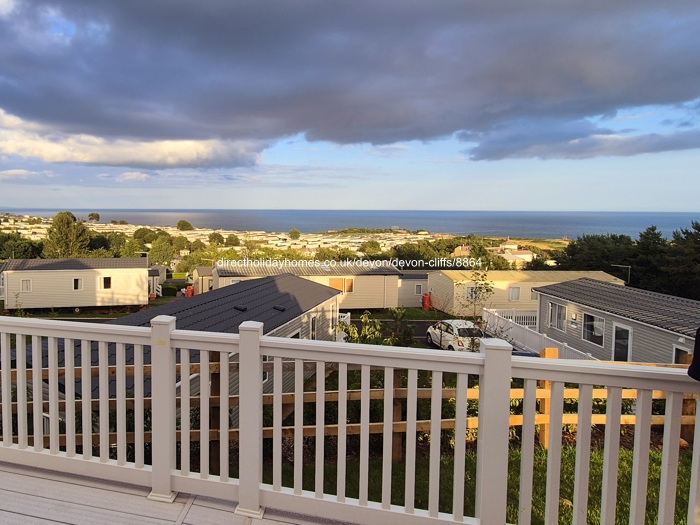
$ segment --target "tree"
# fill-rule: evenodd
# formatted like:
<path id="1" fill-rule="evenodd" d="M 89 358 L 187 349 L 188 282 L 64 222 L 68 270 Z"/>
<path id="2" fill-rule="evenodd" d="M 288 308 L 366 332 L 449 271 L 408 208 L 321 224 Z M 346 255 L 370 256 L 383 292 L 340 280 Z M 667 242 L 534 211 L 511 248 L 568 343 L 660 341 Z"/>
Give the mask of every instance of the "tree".
<path id="1" fill-rule="evenodd" d="M 626 235 L 611 234 L 603 235 L 583 235 L 573 241 L 561 252 L 557 256 L 558 270 L 596 270 L 608 272 L 626 280 L 628 270 L 611 265 L 630 265 L 635 251 L 635 246 L 632 238 Z"/>
<path id="2" fill-rule="evenodd" d="M 132 238 L 127 241 L 122 251 L 122 257 L 140 257 L 142 252 L 146 252 L 146 246 L 142 239 Z"/>
<path id="3" fill-rule="evenodd" d="M 213 232 L 209 234 L 208 239 L 210 244 L 216 244 L 220 245 L 224 244 L 224 238 L 222 234 L 218 232 Z"/>
<path id="4" fill-rule="evenodd" d="M 170 265 L 173 259 L 174 255 L 173 247 L 170 243 L 168 238 L 162 236 L 155 239 L 152 244 L 149 253 L 148 253 L 151 264 L 164 265 Z"/>
<path id="5" fill-rule="evenodd" d="M 652 226 L 639 234 L 634 255 L 630 263 L 630 285 L 647 290 L 663 293 L 671 293 L 668 284 L 668 272 L 669 265 L 668 261 L 669 243 L 658 230 L 656 226 Z"/>
<path id="6" fill-rule="evenodd" d="M 692 221 L 690 230 L 683 228 L 673 232 L 668 254 L 668 266 L 666 271 L 668 287 L 671 294 L 696 300 L 700 300 L 700 222 Z"/>
<path id="7" fill-rule="evenodd" d="M 121 232 L 107 232 L 107 238 L 109 242 L 109 248 L 112 253 L 116 256 L 120 256 L 127 242 L 127 238 L 125 234 Z"/>
<path id="8" fill-rule="evenodd" d="M 88 214 L 88 220 L 95 222 L 98 222 L 100 219 L 100 214 L 96 212 L 92 212 Z"/>
<path id="9" fill-rule="evenodd" d="M 385 339 L 382 334 L 381 322 L 377 319 L 372 319 L 369 311 L 365 311 L 361 316 L 361 327 L 359 331 L 355 324 L 340 324 L 338 330 L 345 334 L 345 342 L 352 343 L 371 344 L 380 345 L 384 344 Z"/>
<path id="10" fill-rule="evenodd" d="M 179 220 L 177 224 L 177 229 L 181 231 L 189 231 L 194 230 L 194 228 L 191 223 L 186 220 Z"/>
<path id="11" fill-rule="evenodd" d="M 151 243 L 157 238 L 158 234 L 153 230 L 145 227 L 141 227 L 136 230 L 133 235 L 133 238 L 143 241 L 145 243 Z"/>
<path id="12" fill-rule="evenodd" d="M 189 240 L 181 235 L 173 238 L 173 247 L 175 251 L 179 253 L 181 249 L 182 250 L 191 248 L 191 244 Z"/>
<path id="13" fill-rule="evenodd" d="M 368 256 L 378 255 L 382 251 L 381 246 L 379 242 L 375 240 L 368 240 L 360 245 L 359 250 Z"/>
<path id="14" fill-rule="evenodd" d="M 241 243 L 239 237 L 235 234 L 230 234 L 226 239 L 225 243 L 227 247 L 228 246 L 235 247 L 240 246 Z"/>
<path id="15" fill-rule="evenodd" d="M 294 240 L 298 240 L 301 236 L 301 232 L 298 229 L 294 228 L 289 231 L 289 235 L 290 239 Z"/>
<path id="16" fill-rule="evenodd" d="M 86 255 L 90 241 L 90 231 L 82 221 L 78 221 L 72 213 L 67 211 L 57 213 L 52 222 L 52 226 L 48 230 L 44 245 L 43 254 L 45 258 L 61 258 L 80 257 Z"/>
<path id="17" fill-rule="evenodd" d="M 465 317 L 469 313 L 475 325 L 483 330 L 487 329 L 483 324 L 483 319 L 480 315 L 489 298 L 494 294 L 494 283 L 488 278 L 488 271 L 474 270 L 471 276 L 471 281 L 465 281 L 458 283 L 455 287 L 455 308 L 453 313 L 459 317 Z M 470 351 L 479 351 L 480 342 L 476 336 L 469 339 L 469 347 Z"/>
<path id="18" fill-rule="evenodd" d="M 0 233 L 0 259 L 28 259 L 40 257 L 43 249 L 43 244 L 39 241 L 33 241 L 23 238 L 17 233 Z"/>

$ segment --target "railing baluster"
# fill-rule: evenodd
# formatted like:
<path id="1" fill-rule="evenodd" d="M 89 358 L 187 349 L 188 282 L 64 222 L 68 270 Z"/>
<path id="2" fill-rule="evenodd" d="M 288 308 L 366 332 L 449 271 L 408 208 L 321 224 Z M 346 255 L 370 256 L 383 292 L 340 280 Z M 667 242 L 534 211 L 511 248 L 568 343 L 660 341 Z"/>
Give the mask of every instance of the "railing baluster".
<path id="1" fill-rule="evenodd" d="M 346 465 L 347 429 L 347 363 L 340 363 L 338 373 L 339 392 L 338 399 L 338 448 L 337 455 L 338 459 L 337 472 L 337 493 L 336 497 L 338 502 L 345 502 L 346 484 Z"/>
<path id="2" fill-rule="evenodd" d="M 406 447 L 405 470 L 405 501 L 404 505 L 407 514 L 413 514 L 415 510 L 415 472 L 416 450 L 416 443 L 417 395 L 417 369 L 409 369 L 408 374 L 407 388 L 408 390 L 406 423 L 407 421 Z"/>
<path id="3" fill-rule="evenodd" d="M 219 442 L 220 450 L 220 463 L 219 467 L 220 479 L 223 483 L 229 481 L 229 428 L 230 424 L 229 403 L 230 388 L 229 385 L 229 377 L 230 373 L 229 366 L 229 357 L 228 352 L 221 352 L 219 356 L 220 368 L 220 392 L 219 396 L 220 402 L 220 438 Z"/>
<path id="4" fill-rule="evenodd" d="M 282 486 L 282 417 L 283 405 L 282 401 L 283 387 L 283 367 L 282 358 L 274 357 L 273 384 L 273 490 L 280 491 Z"/>
<path id="5" fill-rule="evenodd" d="M 579 384 L 578 415 L 576 433 L 576 451 L 573 505 L 573 525 L 587 525 L 588 498 L 591 449 L 590 451 L 591 435 L 592 407 L 592 385 Z"/>
<path id="6" fill-rule="evenodd" d="M 431 398 L 430 450 L 429 455 L 429 484 L 428 507 L 429 515 L 434 518 L 438 516 L 439 508 L 440 468 L 440 459 L 442 411 L 442 372 L 434 371 L 432 373 Z"/>
<path id="7" fill-rule="evenodd" d="M 210 370 L 209 363 L 210 359 L 209 352 L 205 350 L 200 350 L 200 405 L 199 409 L 200 425 L 200 458 L 199 462 L 200 474 L 200 479 L 207 479 L 209 476 L 209 471 L 210 423 L 209 419 L 210 401 Z"/>
<path id="8" fill-rule="evenodd" d="M 116 413 L 117 435 L 117 463 L 120 465 L 126 465 L 126 368 L 126 349 L 124 343 L 116 343 L 116 393 L 117 409 Z"/>
<path id="9" fill-rule="evenodd" d="M 454 469 L 453 474 L 453 520 L 459 522 L 463 521 L 464 511 L 465 475 L 466 434 L 468 374 L 458 374 L 456 384 L 455 423 Z"/>
<path id="10" fill-rule="evenodd" d="M 71 457 L 75 456 L 75 432 L 76 428 L 75 411 L 75 341 L 72 339 L 64 339 L 64 346 L 65 380 L 65 416 L 66 438 L 66 453 L 67 457 Z"/>
<path id="11" fill-rule="evenodd" d="M 7 447 L 11 446 L 13 441 L 12 412 L 12 391 L 10 333 L 2 332 L 0 335 L 0 355 L 1 359 L 0 380 L 2 384 L 2 401 L 0 404 L 0 410 L 2 410 L 2 436 L 3 446 Z"/>
<path id="12" fill-rule="evenodd" d="M 562 449 L 563 394 L 564 392 L 564 384 L 560 382 L 553 382 L 551 390 L 551 400 L 549 422 L 549 434 L 547 468 L 546 498 L 545 509 L 545 525 L 556 525 L 558 522 L 558 515 L 560 495 L 560 472 Z"/>
<path id="13" fill-rule="evenodd" d="M 34 441 L 33 445 L 34 451 L 38 452 L 43 450 L 43 393 L 42 370 L 42 339 L 38 336 L 32 336 L 32 379 L 33 421 L 33 437 Z"/>
<path id="14" fill-rule="evenodd" d="M 294 360 L 295 380 L 294 407 L 295 405 L 294 421 L 294 494 L 299 495 L 302 493 L 303 476 L 303 420 L 304 404 L 303 400 L 304 392 L 304 376 L 303 372 L 304 364 L 303 360 L 298 359 Z"/>
<path id="15" fill-rule="evenodd" d="M 100 441 L 99 446 L 100 462 L 106 462 L 109 460 L 109 449 L 110 445 L 109 438 L 109 386 L 108 363 L 109 356 L 108 353 L 108 343 L 101 340 L 98 344 L 98 349 L 99 363 L 98 367 L 99 371 L 99 429 Z"/>
<path id="16" fill-rule="evenodd" d="M 383 509 L 389 509 L 391 505 L 392 467 L 393 416 L 394 368 L 387 367 L 384 371 L 383 425 L 382 478 L 382 493 L 381 504 Z"/>
<path id="17" fill-rule="evenodd" d="M 92 434 L 93 430 L 92 417 L 92 408 L 91 404 L 92 396 L 92 385 L 91 368 L 92 364 L 91 357 L 91 342 L 86 340 L 81 340 L 81 390 L 82 438 L 81 443 L 83 450 L 83 459 L 88 460 L 92 458 Z"/>
<path id="18" fill-rule="evenodd" d="M 48 385 L 49 395 L 49 449 L 51 454 L 56 454 L 59 449 L 58 443 L 59 427 L 58 392 L 58 342 L 56 337 L 48 337 L 48 353 L 49 375 Z"/>
<path id="19" fill-rule="evenodd" d="M 144 397 L 144 358 L 143 345 L 134 345 L 134 409 L 135 431 L 135 468 L 144 468 L 144 455 L 145 441 L 144 434 L 145 430 Z"/>
<path id="20" fill-rule="evenodd" d="M 20 449 L 26 449 L 28 446 L 28 417 L 27 394 L 27 376 L 26 372 L 27 360 L 26 336 L 21 334 L 16 334 L 16 360 L 17 382 L 17 400 L 18 408 L 17 412 L 18 424 L 18 445 Z"/>
<path id="21" fill-rule="evenodd" d="M 522 404 L 523 418 L 521 441 L 521 454 L 519 512 L 518 525 L 531 525 L 533 483 L 534 459 L 535 425 L 537 393 L 537 384 L 535 379 L 526 379 L 524 383 L 523 406 Z"/>
<path id="22" fill-rule="evenodd" d="M 690 484 L 689 491 L 689 503 L 687 517 L 687 523 L 690 524 L 700 523 L 700 417 L 697 417 L 700 413 L 698 405 L 698 398 L 696 395 L 695 400 L 695 414 L 694 437 Z"/>
<path id="23" fill-rule="evenodd" d="M 652 404 L 652 390 L 638 390 L 636 404 L 636 418 L 634 430 L 634 453 L 633 457 L 630 514 L 629 525 L 644 525 L 646 516 L 646 510 L 649 463 L 649 448 L 651 428 Z M 687 523 L 695 523 L 693 520 Z"/>
<path id="24" fill-rule="evenodd" d="M 678 392 L 669 392 L 666 401 L 666 406 L 663 443 L 663 450 L 661 468 L 661 476 L 659 494 L 659 523 L 673 523 L 677 485 L 680 431 L 682 410 L 683 394 Z"/>
<path id="25" fill-rule="evenodd" d="M 323 497 L 324 489 L 324 439 L 325 417 L 325 362 L 318 361 L 316 364 L 316 418 L 315 441 L 315 497 L 320 499 Z"/>
<path id="26" fill-rule="evenodd" d="M 601 525 L 614 525 L 617 499 L 617 486 L 619 459 L 621 403 L 621 387 L 609 387 L 607 399 L 603 473 L 601 503 Z"/>
<path id="27" fill-rule="evenodd" d="M 369 457 L 369 423 L 370 419 L 369 408 L 370 386 L 370 367 L 367 365 L 361 365 L 361 406 L 360 429 L 360 454 L 359 477 L 359 504 L 366 507 L 368 500 Z"/>
<path id="28" fill-rule="evenodd" d="M 180 373 L 180 397 L 181 401 L 180 408 L 180 428 L 181 432 L 180 465 L 181 475 L 188 476 L 190 472 L 190 461 L 191 439 L 190 425 L 191 409 L 190 396 L 191 398 L 190 377 L 190 349 L 180 348 L 180 355 L 181 364 Z"/>

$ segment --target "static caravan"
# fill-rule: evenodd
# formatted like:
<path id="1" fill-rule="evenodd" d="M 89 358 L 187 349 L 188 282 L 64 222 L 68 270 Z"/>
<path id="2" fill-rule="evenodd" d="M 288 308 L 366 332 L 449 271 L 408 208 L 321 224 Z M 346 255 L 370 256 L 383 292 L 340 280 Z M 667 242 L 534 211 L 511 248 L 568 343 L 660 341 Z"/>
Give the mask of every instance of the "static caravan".
<path id="1" fill-rule="evenodd" d="M 538 331 L 554 339 L 568 344 L 601 360 L 659 363 L 679 363 L 684 356 L 693 353 L 696 332 L 700 324 L 700 301 L 696 301 L 589 279 L 579 279 L 572 281 L 536 288 L 539 295 L 538 322 Z"/>
<path id="2" fill-rule="evenodd" d="M 72 258 L 68 259 L 37 259 L 11 260 L 4 263 L 0 268 L 0 286 L 3 291 L 4 308 L 9 310 L 24 309 L 69 308 L 124 306 L 143 305 L 148 304 L 149 279 L 147 258 Z"/>

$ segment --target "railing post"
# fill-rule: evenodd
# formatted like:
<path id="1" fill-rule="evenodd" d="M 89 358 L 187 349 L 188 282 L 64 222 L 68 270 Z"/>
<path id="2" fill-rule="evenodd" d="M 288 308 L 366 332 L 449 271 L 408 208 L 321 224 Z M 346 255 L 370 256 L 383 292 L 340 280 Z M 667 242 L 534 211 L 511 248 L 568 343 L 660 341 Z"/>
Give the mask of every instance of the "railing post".
<path id="1" fill-rule="evenodd" d="M 551 399 L 552 381 L 540 381 L 540 388 L 546 390 L 547 394 L 541 399 L 540 408 L 540 413 L 546 417 L 544 417 L 545 423 L 539 425 L 539 444 L 545 448 L 548 448 L 550 427 L 549 418 L 551 411 Z M 546 348 L 540 352 L 540 357 L 554 359 L 558 359 L 558 353 L 559 349 L 555 347 Z"/>
<path id="2" fill-rule="evenodd" d="M 235 514 L 256 518 L 262 518 L 264 511 L 260 504 L 260 484 L 262 480 L 262 361 L 260 353 L 260 338 L 263 332 L 263 323 L 246 320 L 239 327 L 240 338 L 239 343 L 239 504 L 235 510 Z"/>
<path id="3" fill-rule="evenodd" d="M 152 491 L 147 498 L 158 501 L 173 502 L 177 494 L 172 489 L 172 473 L 176 466 L 176 398 L 176 379 L 175 352 L 171 349 L 170 336 L 176 325 L 176 317 L 161 315 L 152 319 L 151 324 L 152 432 Z"/>
<path id="4" fill-rule="evenodd" d="M 506 521 L 508 463 L 510 405 L 511 366 L 512 346 L 505 341 L 498 339 L 483 339 L 482 348 L 485 355 L 484 370 L 479 380 L 479 400 L 477 466 L 476 515 L 482 525 L 503 525 Z"/>

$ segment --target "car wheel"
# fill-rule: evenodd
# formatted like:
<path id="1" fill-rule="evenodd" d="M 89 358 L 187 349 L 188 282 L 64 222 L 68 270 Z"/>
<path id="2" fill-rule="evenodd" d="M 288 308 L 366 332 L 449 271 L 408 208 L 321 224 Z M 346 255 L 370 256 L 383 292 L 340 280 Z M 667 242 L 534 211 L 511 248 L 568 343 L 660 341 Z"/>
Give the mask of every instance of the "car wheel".
<path id="1" fill-rule="evenodd" d="M 434 343 L 430 334 L 431 333 L 427 333 L 426 336 L 426 338 L 428 346 L 434 346 Z"/>
<path id="2" fill-rule="evenodd" d="M 455 348 L 451 345 L 449 345 L 448 348 L 449 351 L 455 351 Z"/>

